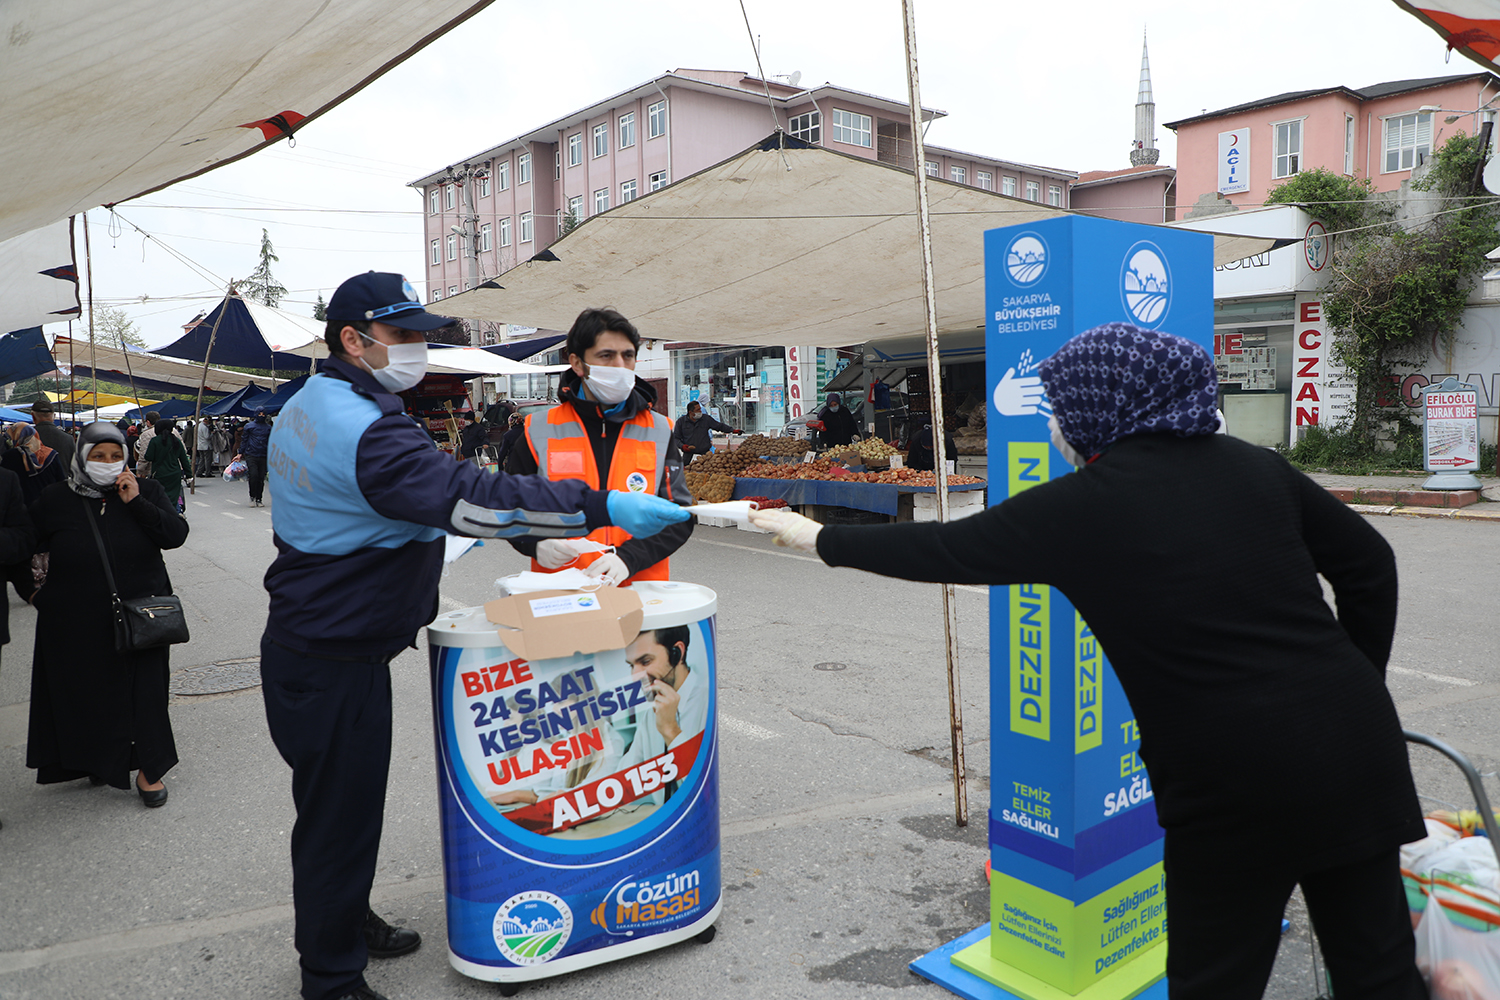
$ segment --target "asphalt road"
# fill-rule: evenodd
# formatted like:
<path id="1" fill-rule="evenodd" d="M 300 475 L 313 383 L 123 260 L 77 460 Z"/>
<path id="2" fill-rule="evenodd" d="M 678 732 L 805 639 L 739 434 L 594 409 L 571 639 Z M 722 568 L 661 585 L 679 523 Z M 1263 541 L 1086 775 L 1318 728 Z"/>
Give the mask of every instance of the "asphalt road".
<path id="1" fill-rule="evenodd" d="M 705 583 L 719 592 L 724 905 L 715 942 L 683 945 L 528 987 L 525 996 L 580 997 L 825 998 L 952 995 L 906 971 L 907 961 L 985 922 L 989 900 L 983 874 L 988 786 L 987 595 L 978 587 L 958 592 L 971 825 L 954 827 L 939 589 L 840 570 L 772 547 L 764 535 L 702 527 L 673 562 L 673 578 Z M 34 612 L 10 596 L 11 634 L 0 678 L 0 998 L 295 997 L 299 980 L 291 941 L 289 772 L 270 744 L 258 687 L 227 694 L 177 696 L 172 709 L 182 763 L 166 777 L 173 797 L 164 809 L 147 811 L 133 794 L 81 783 L 37 787 L 23 763 Z M 1500 588 L 1500 528 L 1485 524 L 1374 518 L 1401 558 L 1403 604 L 1389 684 L 1408 727 L 1443 736 L 1492 773 L 1500 761 L 1500 632 L 1494 628 L 1494 595 Z M 378 912 L 424 932 L 425 946 L 413 956 L 372 965 L 370 982 L 394 999 L 493 996 L 496 990 L 448 968 L 426 649 L 404 653 L 395 663 L 396 730 L 384 838 L 374 897 Z M 271 557 L 270 509 L 249 509 L 243 485 L 212 481 L 189 501 L 192 535 L 167 561 L 193 627 L 193 642 L 173 650 L 174 681 L 187 690 L 203 665 L 221 662 L 231 674 L 255 656 L 266 605 L 260 578 Z M 494 580 L 525 565 L 506 545 L 490 543 L 456 563 L 443 582 L 443 608 L 469 607 L 495 595 Z M 1293 922 L 1269 996 L 1290 1000 L 1316 995 L 1305 918 L 1294 901 Z M 1467 801 L 1456 770 L 1426 750 L 1412 756 L 1419 787 L 1439 801 Z M 1358 817 L 1287 817 L 1287 835 L 1316 837 L 1322 824 L 1358 822 Z M 1222 571 L 1234 572 L 1228 544 Z"/>

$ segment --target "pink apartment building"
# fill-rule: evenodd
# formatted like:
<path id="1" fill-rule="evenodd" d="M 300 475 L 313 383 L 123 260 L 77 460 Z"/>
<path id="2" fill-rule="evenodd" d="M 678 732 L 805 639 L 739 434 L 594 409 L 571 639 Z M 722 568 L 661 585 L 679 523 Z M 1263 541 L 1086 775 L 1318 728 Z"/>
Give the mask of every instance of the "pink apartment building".
<path id="1" fill-rule="evenodd" d="M 1359 89 L 1340 86 L 1281 94 L 1165 124 L 1177 133 L 1177 201 L 1191 218 L 1260 205 L 1272 189 L 1301 170 L 1321 167 L 1354 177 L 1370 178 L 1377 192 L 1396 191 L 1429 154 L 1459 130 L 1474 136 L 1485 120 L 1494 120 L 1500 80 L 1487 72 L 1385 83 Z"/>
<path id="2" fill-rule="evenodd" d="M 545 249 L 561 235 L 569 220 L 579 222 L 733 156 L 773 132 L 765 88 L 769 87 L 776 122 L 791 135 L 837 151 L 911 169 L 912 155 L 908 104 L 829 84 L 808 88 L 763 81 L 738 71 L 678 69 L 495 145 L 465 160 L 410 182 L 422 195 L 425 214 L 427 296 L 433 302 L 496 276 Z M 925 170 L 932 176 L 1058 207 L 1068 207 L 1074 173 L 927 145 Z M 942 117 L 945 112 L 924 109 L 924 121 Z M 478 252 L 469 254 L 470 229 Z"/>

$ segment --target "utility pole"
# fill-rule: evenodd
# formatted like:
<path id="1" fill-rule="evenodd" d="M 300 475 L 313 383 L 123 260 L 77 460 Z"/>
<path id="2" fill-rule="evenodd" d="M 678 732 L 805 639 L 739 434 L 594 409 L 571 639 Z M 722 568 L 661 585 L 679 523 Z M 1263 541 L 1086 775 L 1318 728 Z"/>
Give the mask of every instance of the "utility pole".
<path id="1" fill-rule="evenodd" d="M 473 186 L 478 180 L 489 176 L 488 165 L 482 164 L 476 166 L 466 162 L 453 177 L 460 187 L 462 193 L 463 213 L 460 226 L 453 227 L 465 249 L 469 277 L 467 290 L 478 288 L 480 281 L 479 242 L 479 218 L 476 207 Z M 474 395 L 474 406 L 482 412 L 484 404 L 484 380 L 481 376 L 474 381 L 471 391 Z M 471 346 L 477 347 L 482 346 L 481 325 L 479 321 L 474 321 L 470 328 Z"/>

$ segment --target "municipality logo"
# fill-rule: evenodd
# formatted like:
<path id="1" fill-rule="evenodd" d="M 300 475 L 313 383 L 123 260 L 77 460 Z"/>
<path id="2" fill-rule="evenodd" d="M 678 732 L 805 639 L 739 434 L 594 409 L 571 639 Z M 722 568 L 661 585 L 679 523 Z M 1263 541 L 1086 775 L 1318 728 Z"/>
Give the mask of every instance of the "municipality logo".
<path id="1" fill-rule="evenodd" d="M 1121 292 L 1126 311 L 1139 326 L 1150 328 L 1158 326 L 1166 317 L 1171 304 L 1171 276 L 1165 257 L 1159 247 L 1148 241 L 1141 241 L 1133 245 L 1126 253 L 1121 271 Z"/>
<path id="2" fill-rule="evenodd" d="M 626 483 L 627 490 L 631 492 L 641 493 L 645 491 L 647 486 L 647 480 L 644 474 L 638 471 L 634 471 L 627 476 Z"/>
<path id="3" fill-rule="evenodd" d="M 1006 250 L 1005 259 L 1006 272 L 1013 283 L 1022 287 L 1033 285 L 1044 276 L 1048 263 L 1048 250 L 1044 241 L 1034 233 L 1026 232 L 1015 237 Z"/>
<path id="4" fill-rule="evenodd" d="M 494 919 L 493 934 L 496 945 L 502 954 L 516 965 L 531 966 L 545 963 L 561 952 L 569 939 L 573 926 L 573 916 L 569 907 L 560 897 L 544 891 L 536 890 L 516 894 L 500 906 Z"/>

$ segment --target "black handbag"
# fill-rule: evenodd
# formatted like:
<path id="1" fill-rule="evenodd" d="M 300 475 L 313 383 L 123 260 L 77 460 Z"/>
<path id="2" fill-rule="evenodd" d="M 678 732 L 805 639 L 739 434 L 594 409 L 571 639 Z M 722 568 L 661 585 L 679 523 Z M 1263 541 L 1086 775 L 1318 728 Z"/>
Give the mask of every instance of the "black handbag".
<path id="1" fill-rule="evenodd" d="M 172 594 L 125 599 L 119 596 L 103 540 L 92 512 L 86 509 L 85 514 L 96 539 L 110 590 L 114 620 L 115 644 L 117 652 L 141 651 L 189 641 L 189 632 L 180 599 Z"/>

